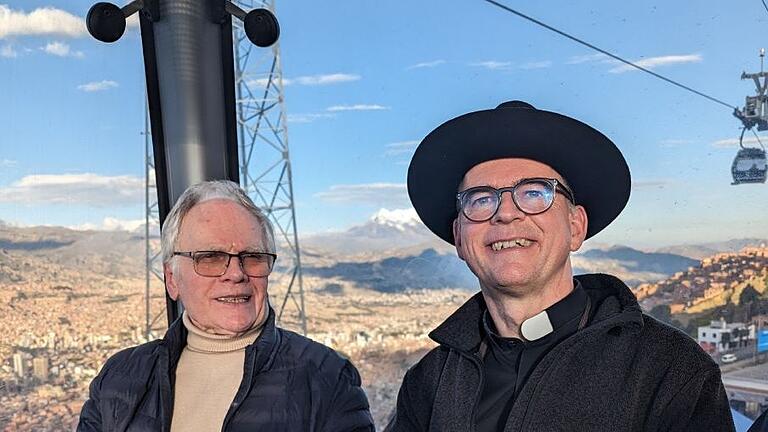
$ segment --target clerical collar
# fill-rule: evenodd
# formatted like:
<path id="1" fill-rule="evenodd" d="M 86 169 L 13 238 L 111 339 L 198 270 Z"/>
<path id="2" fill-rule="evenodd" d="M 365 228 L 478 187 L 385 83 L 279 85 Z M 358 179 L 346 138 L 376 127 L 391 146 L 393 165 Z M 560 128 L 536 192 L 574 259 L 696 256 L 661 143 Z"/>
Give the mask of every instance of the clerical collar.
<path id="1" fill-rule="evenodd" d="M 574 331 L 583 328 L 589 315 L 590 302 L 587 294 L 578 280 L 574 279 L 574 288 L 567 296 L 538 314 L 525 320 L 521 325 L 521 340 L 529 342 L 539 340 L 547 336 L 577 319 L 579 321 Z M 483 315 L 483 325 L 487 335 L 500 340 L 511 339 L 500 336 L 487 308 Z"/>

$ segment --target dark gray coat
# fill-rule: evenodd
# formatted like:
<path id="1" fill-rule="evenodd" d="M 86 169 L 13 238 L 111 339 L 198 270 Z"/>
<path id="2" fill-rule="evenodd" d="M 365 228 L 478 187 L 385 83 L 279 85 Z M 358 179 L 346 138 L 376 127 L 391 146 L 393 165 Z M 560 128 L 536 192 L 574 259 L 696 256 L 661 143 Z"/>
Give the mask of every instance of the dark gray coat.
<path id="1" fill-rule="evenodd" d="M 506 423 L 505 432 L 520 431 L 696 431 L 729 432 L 735 429 L 717 364 L 687 335 L 642 313 L 634 295 L 620 280 L 608 275 L 595 274 L 577 276 L 597 308 L 588 326 L 563 341 L 544 356 L 518 394 Z M 399 393 L 395 415 L 386 431 L 391 432 L 442 431 L 468 432 L 474 430 L 476 409 L 484 378 L 478 351 L 482 339 L 481 316 L 486 307 L 482 297 L 478 293 L 429 335 L 440 344 L 407 372 Z"/>
<path id="2" fill-rule="evenodd" d="M 243 379 L 224 421 L 222 431 L 235 432 L 243 431 L 286 432 L 302 431 L 323 432 L 368 432 L 374 430 L 367 399 L 362 389 L 358 372 L 352 365 L 329 348 L 297 334 L 276 327 L 272 309 L 261 334 L 254 343 L 246 348 Z M 186 341 L 186 330 L 179 319 L 170 328 L 164 338 L 122 351 L 110 358 L 90 386 L 90 395 L 81 412 L 78 432 L 103 431 L 169 431 L 173 409 L 173 396 L 175 369 Z"/>

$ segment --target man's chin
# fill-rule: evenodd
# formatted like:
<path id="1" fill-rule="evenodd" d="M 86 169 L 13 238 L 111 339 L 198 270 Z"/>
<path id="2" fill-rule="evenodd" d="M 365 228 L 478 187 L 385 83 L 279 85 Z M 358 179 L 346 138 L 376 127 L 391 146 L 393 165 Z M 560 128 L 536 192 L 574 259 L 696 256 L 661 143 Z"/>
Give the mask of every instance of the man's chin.
<path id="1" fill-rule="evenodd" d="M 496 277 L 481 283 L 484 291 L 488 291 L 490 293 L 497 293 L 515 296 L 529 292 L 533 284 L 534 286 L 534 279 L 531 275 L 515 274 L 501 275 L 497 274 Z"/>
<path id="2" fill-rule="evenodd" d="M 228 323 L 223 325 L 217 329 L 216 334 L 228 336 L 238 336 L 248 332 L 253 326 L 254 320 L 247 324 L 238 324 Z"/>
<path id="3" fill-rule="evenodd" d="M 241 316 L 228 316 L 227 319 L 219 320 L 212 322 L 206 331 L 217 335 L 226 336 L 237 336 L 247 332 L 254 327 L 258 317 L 258 314 L 252 312 Z"/>

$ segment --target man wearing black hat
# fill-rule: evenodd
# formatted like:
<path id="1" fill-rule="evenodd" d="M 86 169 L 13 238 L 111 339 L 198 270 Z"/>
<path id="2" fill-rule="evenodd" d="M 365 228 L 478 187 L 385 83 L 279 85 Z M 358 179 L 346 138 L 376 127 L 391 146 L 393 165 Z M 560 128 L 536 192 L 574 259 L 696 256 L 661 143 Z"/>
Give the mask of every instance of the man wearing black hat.
<path id="1" fill-rule="evenodd" d="M 470 113 L 448 121 L 429 134 L 417 148 L 408 171 L 408 190 L 412 203 L 425 225 L 454 247 L 479 280 L 481 290 L 429 335 L 440 345 L 407 372 L 398 396 L 397 409 L 386 431 L 734 431 L 734 427 L 718 366 L 689 336 L 642 313 L 633 293 L 619 279 L 602 273 L 573 277 L 569 255 L 614 220 L 627 204 L 631 186 L 629 170 L 621 152 L 607 137 L 584 123 L 556 113 L 538 110 L 526 103 L 513 100 L 494 109 Z"/>

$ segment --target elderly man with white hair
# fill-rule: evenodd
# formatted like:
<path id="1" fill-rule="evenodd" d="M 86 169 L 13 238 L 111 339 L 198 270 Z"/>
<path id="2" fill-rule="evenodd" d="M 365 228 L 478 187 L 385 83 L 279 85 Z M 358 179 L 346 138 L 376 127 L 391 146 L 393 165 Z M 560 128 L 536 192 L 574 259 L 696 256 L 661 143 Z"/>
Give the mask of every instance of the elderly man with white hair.
<path id="1" fill-rule="evenodd" d="M 122 351 L 111 357 L 91 384 L 89 397 L 82 410 L 77 431 L 318 431 L 333 432 L 373 430 L 373 423 L 359 374 L 353 365 L 330 348 L 275 325 L 275 314 L 268 301 L 268 279 L 276 259 L 273 230 L 267 218 L 235 183 L 227 181 L 211 181 L 192 186 L 184 192 L 169 214 L 162 232 L 162 248 L 166 286 L 170 297 L 181 302 L 185 309 L 181 318 L 172 323 L 164 338 Z"/>

